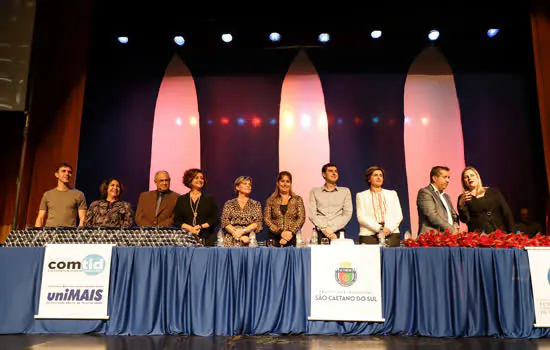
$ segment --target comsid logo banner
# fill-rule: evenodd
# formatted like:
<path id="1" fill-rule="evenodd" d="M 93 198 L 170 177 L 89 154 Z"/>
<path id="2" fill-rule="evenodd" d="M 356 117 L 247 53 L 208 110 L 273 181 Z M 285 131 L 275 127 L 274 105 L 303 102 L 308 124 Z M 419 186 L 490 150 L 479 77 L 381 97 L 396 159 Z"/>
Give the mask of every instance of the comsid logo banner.
<path id="1" fill-rule="evenodd" d="M 39 311 L 35 318 L 46 319 L 109 319 L 107 313 L 111 258 L 113 245 L 109 244 L 91 244 L 87 245 L 63 244 L 46 245 L 40 294 Z"/>
<path id="2" fill-rule="evenodd" d="M 382 314 L 381 272 L 380 246 L 376 245 L 333 246 L 327 245 L 311 246 L 311 314 L 308 320 L 345 321 L 360 321 L 381 322 L 385 321 Z"/>
<path id="3" fill-rule="evenodd" d="M 526 247 L 528 254 L 530 268 L 531 280 L 535 313 L 535 322 L 534 327 L 550 327 L 550 247 Z"/>

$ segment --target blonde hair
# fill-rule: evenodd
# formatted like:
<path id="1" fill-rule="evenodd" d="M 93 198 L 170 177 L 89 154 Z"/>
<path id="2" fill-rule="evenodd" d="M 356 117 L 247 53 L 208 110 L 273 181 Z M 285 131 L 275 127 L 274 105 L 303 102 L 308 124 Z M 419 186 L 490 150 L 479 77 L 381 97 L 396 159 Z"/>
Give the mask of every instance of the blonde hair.
<path id="1" fill-rule="evenodd" d="M 234 192 L 237 193 L 238 193 L 238 189 L 237 191 L 236 187 L 239 186 L 242 182 L 246 181 L 250 181 L 250 182 L 252 186 L 252 178 L 248 176 L 239 176 L 234 182 Z"/>
<path id="2" fill-rule="evenodd" d="M 464 191 L 470 191 L 469 185 L 467 183 L 464 178 L 465 173 L 469 170 L 473 172 L 476 176 L 478 178 L 478 182 L 476 188 L 475 187 L 476 195 L 479 195 L 484 194 L 487 188 L 483 186 L 481 177 L 479 173 L 474 167 L 468 166 L 462 171 L 461 177 L 461 181 L 462 187 Z"/>

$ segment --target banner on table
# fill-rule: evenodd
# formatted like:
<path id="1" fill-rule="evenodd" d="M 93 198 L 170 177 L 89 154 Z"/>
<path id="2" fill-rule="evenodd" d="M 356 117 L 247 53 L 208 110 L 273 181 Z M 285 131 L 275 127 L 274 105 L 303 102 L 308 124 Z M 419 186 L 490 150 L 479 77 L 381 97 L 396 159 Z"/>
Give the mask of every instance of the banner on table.
<path id="1" fill-rule="evenodd" d="M 385 321 L 382 314 L 381 272 L 380 246 L 376 245 L 352 245 L 348 246 L 318 245 L 311 247 L 311 314 L 308 320 L 345 321 L 362 321 L 381 322 Z"/>
<path id="2" fill-rule="evenodd" d="M 528 254 L 531 278 L 533 297 L 535 312 L 535 327 L 550 327 L 550 247 L 526 247 Z"/>
<path id="3" fill-rule="evenodd" d="M 45 247 L 38 314 L 34 318 L 41 319 L 108 319 L 107 311 L 109 288 L 111 257 L 113 244 L 52 244 Z"/>

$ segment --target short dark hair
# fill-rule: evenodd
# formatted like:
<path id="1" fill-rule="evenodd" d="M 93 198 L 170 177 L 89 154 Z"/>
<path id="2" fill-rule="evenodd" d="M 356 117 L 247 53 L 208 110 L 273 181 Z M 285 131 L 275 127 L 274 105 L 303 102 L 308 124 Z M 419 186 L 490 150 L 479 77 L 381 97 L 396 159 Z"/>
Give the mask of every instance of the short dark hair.
<path id="1" fill-rule="evenodd" d="M 378 166 L 370 166 L 365 172 L 365 182 L 368 184 L 370 184 L 370 178 L 375 171 L 381 171 L 383 175 L 384 178 L 385 176 L 385 170 Z"/>
<path id="2" fill-rule="evenodd" d="M 450 170 L 448 167 L 444 166 L 435 166 L 431 169 L 430 174 L 430 183 L 432 183 L 433 182 L 432 177 L 434 176 L 438 177 L 440 174 L 441 170 L 450 171 Z"/>
<path id="3" fill-rule="evenodd" d="M 207 183 L 207 178 L 203 171 L 200 169 L 196 168 L 192 168 L 185 171 L 183 177 L 183 184 L 187 187 L 191 189 L 192 188 L 191 184 L 193 180 L 199 173 L 203 174 L 204 180 L 203 190 L 206 187 Z"/>
<path id="4" fill-rule="evenodd" d="M 58 165 L 55 170 L 56 174 L 58 172 L 60 168 L 65 167 L 67 167 L 71 169 L 72 171 L 73 169 L 73 168 L 70 164 L 66 162 L 63 162 L 59 164 Z"/>
<path id="5" fill-rule="evenodd" d="M 120 192 L 119 199 L 121 199 L 124 192 L 124 187 L 121 181 L 114 177 L 111 177 L 103 182 L 100 186 L 100 191 L 101 199 L 105 200 L 107 198 L 107 194 L 108 188 L 111 182 L 116 180 L 119 184 L 120 188 Z"/>
<path id="6" fill-rule="evenodd" d="M 328 163 L 324 165 L 323 165 L 322 169 L 322 173 L 326 173 L 327 168 L 331 167 L 335 167 L 337 168 L 336 164 L 332 163 Z"/>

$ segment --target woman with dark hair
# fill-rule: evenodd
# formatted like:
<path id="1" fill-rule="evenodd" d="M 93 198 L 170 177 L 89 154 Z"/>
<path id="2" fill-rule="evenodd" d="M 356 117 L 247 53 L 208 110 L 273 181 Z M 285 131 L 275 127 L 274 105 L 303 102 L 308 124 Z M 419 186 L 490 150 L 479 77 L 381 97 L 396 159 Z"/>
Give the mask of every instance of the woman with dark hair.
<path id="1" fill-rule="evenodd" d="M 236 198 L 226 201 L 223 207 L 221 221 L 221 226 L 226 232 L 224 240 L 224 245 L 228 247 L 235 246 L 248 245 L 250 241 L 249 237 L 250 231 L 260 232 L 262 229 L 262 224 L 263 218 L 261 204 L 257 201 L 250 198 L 250 194 L 252 190 L 252 178 L 245 176 L 239 176 L 234 183 L 234 190 L 237 195 Z"/>
<path id="2" fill-rule="evenodd" d="M 218 208 L 213 197 L 204 194 L 204 189 L 207 183 L 207 179 L 203 171 L 199 169 L 193 168 L 185 171 L 183 178 L 183 184 L 191 190 L 177 199 L 174 211 L 174 225 L 200 237 L 204 240 L 206 246 L 213 246 L 216 239 L 215 229 L 218 225 L 220 221 Z"/>
<path id="3" fill-rule="evenodd" d="M 385 239 L 389 239 L 389 246 L 396 247 L 400 246 L 400 235 L 399 226 L 403 218 L 400 202 L 396 191 L 383 189 L 382 186 L 384 182 L 385 172 L 381 167 L 376 166 L 372 166 L 365 171 L 365 181 L 369 185 L 369 189 L 356 194 L 357 217 L 360 225 L 359 240 L 361 244 L 378 244 L 380 235 L 384 235 Z"/>
<path id="4" fill-rule="evenodd" d="M 106 179 L 101 185 L 100 188 L 101 199 L 92 203 L 87 212 L 85 221 L 83 226 L 92 227 L 107 227 L 128 228 L 134 226 L 134 213 L 130 204 L 120 200 L 124 191 L 124 187 L 118 179 L 114 178 Z"/>
<path id="5" fill-rule="evenodd" d="M 276 246 L 294 246 L 296 242 L 296 232 L 304 226 L 305 218 L 305 208 L 302 197 L 295 194 L 292 190 L 292 174 L 287 171 L 283 171 L 278 174 L 274 193 L 267 199 L 264 211 L 264 221 L 269 230 L 268 235 L 268 239 L 273 239 Z"/>

